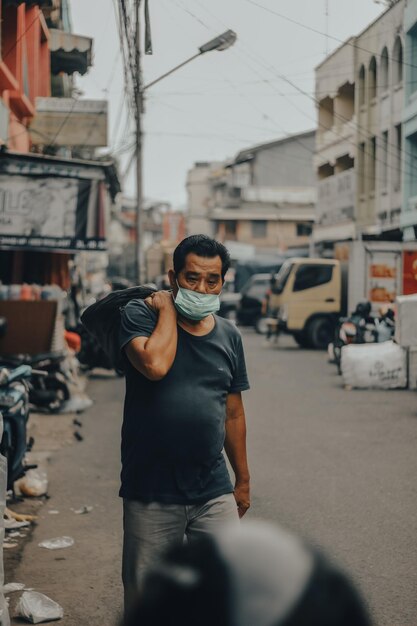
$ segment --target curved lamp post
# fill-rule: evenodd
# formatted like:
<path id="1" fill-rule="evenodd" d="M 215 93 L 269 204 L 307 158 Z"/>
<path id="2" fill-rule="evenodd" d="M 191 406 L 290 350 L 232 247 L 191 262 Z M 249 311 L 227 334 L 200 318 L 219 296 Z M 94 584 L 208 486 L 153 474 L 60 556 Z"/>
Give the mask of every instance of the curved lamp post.
<path id="1" fill-rule="evenodd" d="M 139 74 L 137 83 L 139 87 L 136 92 L 136 96 L 135 100 L 136 106 L 136 178 L 137 203 L 136 224 L 136 275 L 137 283 L 140 284 L 144 276 L 144 256 L 141 244 L 142 232 L 142 217 L 143 195 L 142 170 L 143 166 L 142 147 L 142 133 L 143 93 L 149 88 L 200 56 L 208 52 L 215 51 L 224 51 L 233 45 L 238 37 L 233 30 L 228 30 L 199 47 L 198 52 L 194 55 L 146 85 L 140 86 L 140 52 L 139 29 L 139 18 L 137 12 L 136 19 L 136 66 Z"/>

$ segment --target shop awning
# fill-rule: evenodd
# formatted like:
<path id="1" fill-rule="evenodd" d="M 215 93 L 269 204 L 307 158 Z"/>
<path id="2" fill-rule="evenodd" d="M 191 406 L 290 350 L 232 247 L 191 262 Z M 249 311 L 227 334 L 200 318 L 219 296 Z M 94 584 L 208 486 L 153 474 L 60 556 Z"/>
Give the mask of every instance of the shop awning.
<path id="1" fill-rule="evenodd" d="M 57 74 L 61 72 L 68 74 L 72 74 L 78 71 L 81 75 L 85 74 L 92 63 L 92 46 L 93 40 L 88 37 L 77 35 L 56 29 L 49 29 L 50 36 L 49 45 L 51 56 L 51 70 L 53 74 Z"/>
<path id="2" fill-rule="evenodd" d="M 54 0 L 2 0 L 2 6 L 17 6 L 21 4 L 32 5 L 37 5 L 41 8 L 52 8 L 54 4 Z"/>

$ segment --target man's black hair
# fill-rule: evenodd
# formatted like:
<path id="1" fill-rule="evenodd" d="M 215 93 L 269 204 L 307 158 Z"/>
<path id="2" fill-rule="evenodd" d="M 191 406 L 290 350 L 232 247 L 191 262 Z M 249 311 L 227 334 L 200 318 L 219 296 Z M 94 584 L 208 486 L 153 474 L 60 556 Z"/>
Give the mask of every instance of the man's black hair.
<path id="1" fill-rule="evenodd" d="M 173 256 L 174 270 L 177 276 L 185 266 L 186 258 L 188 254 L 193 253 L 200 257 L 211 258 L 218 256 L 221 258 L 222 266 L 221 274 L 223 281 L 230 266 L 230 256 L 228 251 L 224 245 L 217 241 L 203 234 L 192 235 L 182 240 L 175 250 Z"/>

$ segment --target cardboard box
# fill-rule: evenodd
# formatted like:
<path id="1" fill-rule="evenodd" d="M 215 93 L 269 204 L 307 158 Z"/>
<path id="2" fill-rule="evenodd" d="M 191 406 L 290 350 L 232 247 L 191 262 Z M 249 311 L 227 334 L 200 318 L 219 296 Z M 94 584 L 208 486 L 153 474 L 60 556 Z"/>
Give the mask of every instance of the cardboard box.
<path id="1" fill-rule="evenodd" d="M 50 351 L 55 328 L 58 302 L 45 300 L 37 301 L 13 301 L 0 301 L 0 316 L 5 317 L 7 321 L 7 331 L 5 337 L 0 338 L 0 355 L 26 354 L 34 355 Z"/>

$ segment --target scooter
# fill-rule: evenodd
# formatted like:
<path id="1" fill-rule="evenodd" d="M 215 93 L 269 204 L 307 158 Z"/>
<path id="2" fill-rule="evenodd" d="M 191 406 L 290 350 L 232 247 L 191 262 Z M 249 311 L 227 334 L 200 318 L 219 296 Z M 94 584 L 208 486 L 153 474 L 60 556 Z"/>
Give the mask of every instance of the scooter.
<path id="1" fill-rule="evenodd" d="M 350 317 L 340 318 L 335 330 L 335 335 L 333 345 L 333 357 L 338 369 L 339 374 L 341 374 L 341 358 L 342 348 L 347 345 L 352 344 L 374 343 L 377 341 L 376 334 L 376 324 L 375 319 L 371 315 L 371 304 L 368 302 L 362 302 L 357 305 L 355 310 Z"/>
<path id="2" fill-rule="evenodd" d="M 55 353 L 46 353 L 33 356 L 29 355 L 19 355 L 3 357 L 0 364 L 9 367 L 14 367 L 22 365 L 30 366 L 32 374 L 28 382 L 29 396 L 30 404 L 39 409 L 42 409 L 52 413 L 57 412 L 70 397 L 70 392 L 66 375 L 62 367 L 64 361 L 66 357 L 65 353 L 61 352 Z"/>
<path id="3" fill-rule="evenodd" d="M 7 460 L 7 490 L 13 489 L 14 482 L 23 476 L 28 469 L 33 469 L 37 465 L 25 465 L 25 454 L 32 447 L 34 442 L 33 438 L 27 443 L 27 424 L 29 416 L 29 381 L 32 375 L 32 368 L 27 365 L 23 365 L 13 370 L 4 367 L 0 368 L 0 409 L 3 419 L 3 434 L 0 445 L 0 452 Z"/>
<path id="4" fill-rule="evenodd" d="M 387 309 L 380 317 L 375 319 L 375 333 L 376 341 L 380 343 L 391 340 L 393 338 L 395 331 L 395 312 L 391 309 Z"/>

